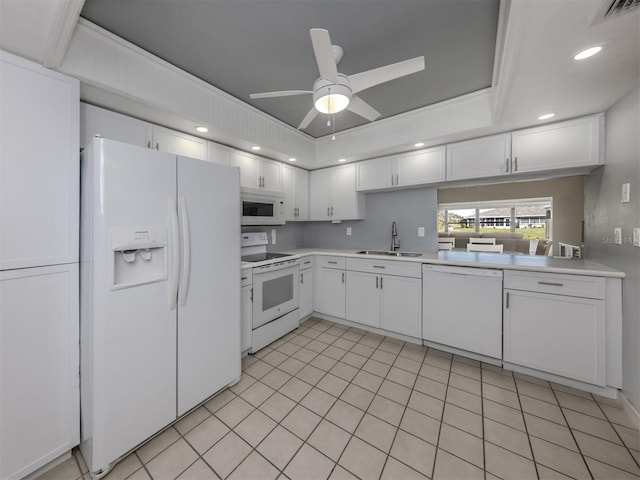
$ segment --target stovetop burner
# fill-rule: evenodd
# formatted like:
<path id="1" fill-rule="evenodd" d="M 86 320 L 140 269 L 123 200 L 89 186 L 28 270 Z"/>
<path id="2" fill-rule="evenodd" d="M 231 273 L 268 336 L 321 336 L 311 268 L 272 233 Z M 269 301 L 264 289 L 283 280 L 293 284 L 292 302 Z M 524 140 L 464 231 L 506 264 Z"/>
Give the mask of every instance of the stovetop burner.
<path id="1" fill-rule="evenodd" d="M 291 256 L 293 256 L 289 254 L 269 252 L 260 253 L 242 256 L 241 259 L 242 261 L 251 262 L 257 262 Z"/>

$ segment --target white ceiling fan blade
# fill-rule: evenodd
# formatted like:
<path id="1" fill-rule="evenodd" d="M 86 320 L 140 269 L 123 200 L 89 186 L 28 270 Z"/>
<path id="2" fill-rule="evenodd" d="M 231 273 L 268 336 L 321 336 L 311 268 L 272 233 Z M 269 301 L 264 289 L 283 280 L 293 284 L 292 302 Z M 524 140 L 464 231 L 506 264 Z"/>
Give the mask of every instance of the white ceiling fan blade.
<path id="1" fill-rule="evenodd" d="M 356 93 L 376 85 L 387 82 L 394 79 L 424 70 L 425 66 L 424 56 L 422 56 L 370 70 L 349 76 L 352 92 Z"/>
<path id="2" fill-rule="evenodd" d="M 367 103 L 359 97 L 353 95 L 347 108 L 350 111 L 370 121 L 373 121 L 378 118 L 381 114 Z"/>
<path id="3" fill-rule="evenodd" d="M 300 124 L 299 123 L 298 129 L 303 129 L 307 127 L 313 120 L 317 115 L 319 113 L 316 109 L 315 107 L 309 111 Z"/>
<path id="4" fill-rule="evenodd" d="M 260 93 L 251 94 L 249 95 L 251 99 L 271 98 L 276 97 L 291 96 L 305 94 L 310 94 L 314 91 L 300 90 L 288 90 L 286 91 L 279 91 Z"/>
<path id="5" fill-rule="evenodd" d="M 335 83 L 338 83 L 338 74 L 332 46 L 328 31 L 324 29 L 315 28 L 310 30 L 310 33 L 316 61 L 320 75 L 320 77 Z"/>

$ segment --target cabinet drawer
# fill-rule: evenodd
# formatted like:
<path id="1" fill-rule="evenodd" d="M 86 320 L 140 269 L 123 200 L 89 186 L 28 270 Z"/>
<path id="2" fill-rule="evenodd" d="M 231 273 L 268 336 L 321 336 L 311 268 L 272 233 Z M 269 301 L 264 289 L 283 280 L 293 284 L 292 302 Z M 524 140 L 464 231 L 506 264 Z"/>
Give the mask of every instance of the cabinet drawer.
<path id="1" fill-rule="evenodd" d="M 300 263 L 300 271 L 304 270 L 309 269 L 313 267 L 313 257 L 302 257 Z"/>
<path id="2" fill-rule="evenodd" d="M 527 291 L 597 299 L 605 299 L 606 288 L 604 278 L 578 275 L 554 274 L 527 272 L 505 271 L 504 278 L 504 288 Z"/>
<path id="3" fill-rule="evenodd" d="M 345 257 L 327 256 L 318 256 L 317 261 L 318 265 L 322 268 L 326 268 L 345 269 Z"/>
<path id="4" fill-rule="evenodd" d="M 347 270 L 364 272 L 385 275 L 391 275 L 417 278 L 421 277 L 421 263 L 381 260 L 377 260 L 353 258 L 348 258 L 346 264 Z"/>
<path id="5" fill-rule="evenodd" d="M 252 271 L 251 267 L 246 269 L 241 269 L 241 285 L 242 287 L 253 284 L 252 283 Z"/>

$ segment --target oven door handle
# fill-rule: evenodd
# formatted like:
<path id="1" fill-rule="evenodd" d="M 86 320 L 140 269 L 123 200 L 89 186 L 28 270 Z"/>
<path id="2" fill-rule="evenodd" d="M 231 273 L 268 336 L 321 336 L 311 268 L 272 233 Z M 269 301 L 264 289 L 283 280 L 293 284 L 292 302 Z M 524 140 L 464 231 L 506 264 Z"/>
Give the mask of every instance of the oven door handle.
<path id="1" fill-rule="evenodd" d="M 280 270 L 282 269 L 294 267 L 299 266 L 299 262 L 295 261 L 290 263 L 288 262 L 280 264 L 271 264 L 264 267 L 256 267 L 252 270 L 254 275 L 259 275 Z"/>

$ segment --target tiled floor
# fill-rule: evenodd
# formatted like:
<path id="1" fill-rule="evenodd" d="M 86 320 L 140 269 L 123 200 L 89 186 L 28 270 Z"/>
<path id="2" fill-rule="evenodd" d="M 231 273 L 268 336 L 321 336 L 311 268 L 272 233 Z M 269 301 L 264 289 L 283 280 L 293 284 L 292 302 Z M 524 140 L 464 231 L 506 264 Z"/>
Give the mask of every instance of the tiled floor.
<path id="1" fill-rule="evenodd" d="M 120 462 L 105 479 L 293 479 L 497 479 L 561 478 L 596 479 L 640 478 L 640 438 L 637 427 L 616 402 L 449 354 L 312 318 L 291 334 L 244 360 L 243 379 Z M 89 477 L 79 455 L 39 479 L 72 480 Z"/>

